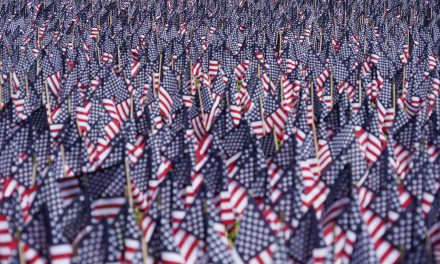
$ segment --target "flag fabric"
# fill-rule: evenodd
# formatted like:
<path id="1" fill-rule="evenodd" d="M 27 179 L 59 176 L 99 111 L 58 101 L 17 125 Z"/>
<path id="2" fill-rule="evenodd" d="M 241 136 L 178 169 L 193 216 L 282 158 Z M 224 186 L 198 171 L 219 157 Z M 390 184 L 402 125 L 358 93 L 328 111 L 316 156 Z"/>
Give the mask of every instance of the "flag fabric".
<path id="1" fill-rule="evenodd" d="M 1 2 L 0 15 L 0 263 L 342 263 L 440 263 L 440 161 L 440 28 L 439 23 L 440 5 L 435 1 L 278 1 L 173 1 L 151 0 L 75 1 L 10 0 Z"/>

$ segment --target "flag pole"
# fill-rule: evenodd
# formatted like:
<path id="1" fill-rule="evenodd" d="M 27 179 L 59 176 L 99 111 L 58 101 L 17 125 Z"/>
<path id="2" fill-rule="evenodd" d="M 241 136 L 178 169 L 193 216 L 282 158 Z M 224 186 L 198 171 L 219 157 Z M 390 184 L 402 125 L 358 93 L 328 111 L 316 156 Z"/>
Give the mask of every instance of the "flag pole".
<path id="1" fill-rule="evenodd" d="M 12 78 L 12 70 L 10 70 L 9 75 L 9 82 L 10 94 L 11 98 L 13 93 Z"/>
<path id="2" fill-rule="evenodd" d="M 393 104 L 394 114 L 396 111 L 396 87 L 395 80 L 393 77 L 392 84 L 392 90 Z"/>
<path id="3" fill-rule="evenodd" d="M 403 72 L 402 87 L 403 85 L 402 90 L 402 96 L 405 96 L 407 91 L 406 78 L 406 64 L 404 64 L 403 67 Z M 408 51 L 409 53 L 410 43 L 410 33 L 408 29 L 407 36 L 407 45 Z"/>
<path id="4" fill-rule="evenodd" d="M 47 79 L 45 77 L 44 82 L 45 88 L 46 100 L 47 100 L 46 105 L 49 115 L 51 112 L 51 107 L 50 100 L 49 96 L 48 87 Z"/>
<path id="5" fill-rule="evenodd" d="M 66 168 L 65 154 L 64 145 L 62 144 L 60 144 L 60 149 L 62 162 L 63 170 L 64 177 L 67 177 L 67 173 L 65 168 Z"/>
<path id="6" fill-rule="evenodd" d="M 321 53 L 322 49 L 323 36 L 322 31 L 321 29 L 320 34 L 320 40 L 319 53 Z"/>
<path id="7" fill-rule="evenodd" d="M 190 71 L 191 81 L 194 81 L 194 83 L 196 87 L 198 94 L 200 106 L 201 114 L 202 112 L 202 116 L 204 119 L 204 111 L 202 99 L 201 95 L 200 86 L 200 81 L 196 78 L 194 76 L 192 69 L 192 61 L 190 58 Z"/>
<path id="8" fill-rule="evenodd" d="M 3 99 L 2 90 L 4 89 L 0 88 L 0 111 L 3 107 Z"/>
<path id="9" fill-rule="evenodd" d="M 317 159 L 318 168 L 320 168 L 319 159 L 319 148 L 317 136 L 317 131 L 315 123 L 314 98 L 314 92 L 313 81 L 312 79 L 310 86 L 310 95 L 312 111 L 313 120 L 312 121 L 312 127 L 314 140 L 315 150 L 316 159 Z"/>
<path id="10" fill-rule="evenodd" d="M 203 103 L 201 95 L 200 85 L 200 81 L 199 79 L 195 79 L 195 84 L 197 89 L 199 100 L 201 113 L 202 113 L 203 120 L 205 123 L 205 117 Z"/>
<path id="11" fill-rule="evenodd" d="M 362 91 L 362 77 L 361 73 L 359 73 L 358 78 L 358 97 L 359 103 L 361 103 Z"/>
<path id="12" fill-rule="evenodd" d="M 132 193 L 131 179 L 130 172 L 130 167 L 129 160 L 126 156 L 124 160 L 125 164 L 126 183 L 127 185 L 127 197 L 128 195 L 130 209 L 134 210 L 134 205 Z M 132 108 L 130 108 L 130 119 L 134 118 L 133 117 Z M 132 95 L 131 98 L 132 100 Z"/>
<path id="13" fill-rule="evenodd" d="M 127 185 L 127 194 L 129 201 L 129 205 L 131 209 L 134 209 L 134 204 L 132 194 L 131 178 L 130 173 L 129 161 L 127 157 L 125 159 L 125 170 Z"/>
<path id="14" fill-rule="evenodd" d="M 32 177 L 31 182 L 32 186 L 35 185 L 37 174 L 37 162 L 36 157 L 34 154 L 32 157 L 32 165 L 33 163 L 32 170 Z"/>
<path id="15" fill-rule="evenodd" d="M 20 264 L 26 264 L 26 260 L 25 259 L 23 247 L 21 241 L 21 232 L 19 231 L 16 236 L 16 239 L 18 243 L 17 244 L 18 249 L 19 261 Z"/>
<path id="16" fill-rule="evenodd" d="M 333 74 L 333 69 L 331 69 L 330 78 L 330 94 L 331 104 L 331 108 L 333 108 L 333 78 L 334 78 L 333 76 L 334 72 Z"/>
<path id="17" fill-rule="evenodd" d="M 264 119 L 264 115 L 263 100 L 262 96 L 261 95 L 259 96 L 260 102 L 260 118 L 262 121 L 263 130 L 263 134 L 266 134 L 266 128 Z"/>
<path id="18" fill-rule="evenodd" d="M 226 101 L 228 109 L 229 111 L 230 109 L 229 94 L 230 93 L 226 92 L 225 97 L 226 97 Z"/>
<path id="19" fill-rule="evenodd" d="M 163 56 L 163 52 L 162 50 L 160 54 L 159 67 L 159 78 L 161 81 L 162 77 L 162 72 Z"/>
<path id="20" fill-rule="evenodd" d="M 26 72 L 25 77 L 25 84 L 26 94 L 26 98 L 29 98 L 29 92 L 28 79 L 28 75 Z"/>

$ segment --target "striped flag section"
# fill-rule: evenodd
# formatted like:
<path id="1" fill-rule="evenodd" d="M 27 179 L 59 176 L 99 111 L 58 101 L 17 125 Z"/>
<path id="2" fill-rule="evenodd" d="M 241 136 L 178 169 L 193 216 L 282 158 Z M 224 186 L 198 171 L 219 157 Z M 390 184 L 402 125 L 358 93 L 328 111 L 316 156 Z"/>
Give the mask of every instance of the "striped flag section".
<path id="1" fill-rule="evenodd" d="M 173 100 L 169 94 L 166 89 L 161 86 L 160 85 L 159 92 L 159 106 L 162 117 L 170 122 L 172 121 L 171 112 L 172 108 Z"/>
<path id="2" fill-rule="evenodd" d="M 354 244 L 356 240 L 356 235 L 353 231 L 348 231 L 344 232 L 344 231 L 341 227 L 337 225 L 334 232 L 335 233 L 334 252 L 334 263 L 337 264 L 348 264 L 350 263 L 350 259 L 353 252 L 354 246 Z"/>
<path id="3" fill-rule="evenodd" d="M 3 263 L 9 263 L 10 260 L 16 249 L 16 242 L 13 238 L 11 232 L 10 234 L 10 229 L 8 219 L 6 215 L 0 215 L 0 262 Z"/>
<path id="4" fill-rule="evenodd" d="M 334 242 L 335 238 L 335 230 L 336 224 L 335 222 L 341 213 L 343 212 L 350 202 L 350 199 L 346 198 L 342 198 L 342 199 L 336 201 L 327 209 L 325 211 L 322 217 L 323 226 L 324 240 L 325 241 L 327 245 L 330 245 Z"/>
<path id="5" fill-rule="evenodd" d="M 121 257 L 121 264 L 129 264 L 134 263 L 133 261 L 135 258 L 136 253 L 138 252 L 140 248 L 140 244 L 138 240 L 130 239 L 125 239 L 124 244 L 124 249 L 123 253 Z"/>
<path id="6" fill-rule="evenodd" d="M 26 264 L 45 264 L 47 263 L 46 259 L 43 258 L 38 251 L 37 251 L 28 244 L 20 242 L 20 246 L 21 245 L 23 249 L 24 257 Z"/>
<path id="7" fill-rule="evenodd" d="M 57 180 L 58 184 L 58 187 L 60 191 L 60 195 L 63 201 L 63 206 L 66 207 L 70 205 L 73 202 L 75 197 L 80 193 L 80 186 L 79 177 L 69 177 L 61 178 Z"/>
<path id="8" fill-rule="evenodd" d="M 396 141 L 395 142 L 393 146 L 394 147 L 395 163 L 394 161 L 395 170 L 399 178 L 403 180 L 408 173 L 411 169 L 413 165 L 412 161 L 414 154 L 414 153 L 405 148 L 403 145 Z"/>
<path id="9" fill-rule="evenodd" d="M 355 130 L 355 136 L 356 138 L 360 148 L 367 162 L 370 166 L 375 163 L 378 158 L 382 152 L 385 146 L 384 142 L 374 135 L 368 132 L 364 129 L 361 127 L 356 126 L 354 130 Z"/>
<path id="10" fill-rule="evenodd" d="M 372 211 L 368 209 L 361 212 L 363 219 L 367 226 L 367 230 L 372 240 L 375 251 L 381 264 L 394 264 L 399 262 L 400 258 L 400 253 L 398 249 L 393 247 L 389 242 L 384 239 L 386 230 L 386 222 L 377 215 Z"/>
<path id="11" fill-rule="evenodd" d="M 252 264 L 259 264 L 272 263 L 274 254 L 276 250 L 276 244 L 274 243 L 267 248 L 263 250 L 255 257 L 249 260 L 247 263 Z"/>
<path id="12" fill-rule="evenodd" d="M 150 240 L 156 225 L 155 221 L 149 216 L 145 214 L 142 217 L 140 225 L 145 242 L 148 243 Z"/>
<path id="13" fill-rule="evenodd" d="M 91 114 L 92 107 L 92 103 L 91 102 L 86 100 L 83 107 L 79 106 L 76 109 L 76 120 L 78 128 L 81 132 L 86 132 L 90 130 L 90 126 L 88 121 Z"/>
<path id="14" fill-rule="evenodd" d="M 60 95 L 62 85 L 61 80 L 60 71 L 57 72 L 47 77 L 47 83 L 51 91 L 56 98 L 58 98 Z"/>
<path id="15" fill-rule="evenodd" d="M 228 184 L 228 190 L 230 198 L 230 201 L 234 210 L 234 211 L 237 216 L 241 216 L 243 213 L 248 204 L 248 196 L 245 188 L 244 188 L 238 184 L 239 183 L 233 180 L 230 180 Z"/>
<path id="16" fill-rule="evenodd" d="M 435 260 L 438 264 L 440 261 L 440 222 L 437 222 L 428 230 L 429 240 L 431 244 L 432 250 L 434 257 Z"/>
<path id="17" fill-rule="evenodd" d="M 173 232 L 174 241 L 179 249 L 181 255 L 185 261 L 186 264 L 192 264 L 196 263 L 199 252 L 199 240 L 194 236 L 190 233 L 186 231 L 178 229 L 174 229 Z"/>
<path id="18" fill-rule="evenodd" d="M 21 99 L 20 93 L 19 91 L 11 93 L 11 96 L 17 115 L 20 120 L 24 120 L 28 117 L 27 116 L 25 113 L 25 102 L 26 102 L 22 97 Z"/>
<path id="19" fill-rule="evenodd" d="M 49 249 L 51 264 L 69 264 L 71 263 L 71 259 L 73 256 L 73 250 L 70 244 L 63 244 L 59 245 L 51 246 Z"/>
<path id="20" fill-rule="evenodd" d="M 93 201 L 91 205 L 92 211 L 91 213 L 92 217 L 92 222 L 97 222 L 105 218 L 113 219 L 117 217 L 121 209 L 126 203 L 126 199 L 123 197 L 120 197 L 116 198 L 104 198 Z"/>

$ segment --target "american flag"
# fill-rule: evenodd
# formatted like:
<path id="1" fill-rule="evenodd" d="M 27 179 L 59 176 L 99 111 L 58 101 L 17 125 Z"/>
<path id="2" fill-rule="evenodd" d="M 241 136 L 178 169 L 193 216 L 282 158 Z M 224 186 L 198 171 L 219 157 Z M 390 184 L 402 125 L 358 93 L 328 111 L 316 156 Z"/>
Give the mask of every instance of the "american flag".
<path id="1" fill-rule="evenodd" d="M 433 263 L 440 261 L 439 208 L 440 151 L 439 68 L 439 5 L 434 1 L 319 1 L 315 3 L 280 1 L 92 1 L 6 1 L 1 7 L 0 26 L 0 222 L 3 242 L 0 246 L 0 259 L 6 263 L 311 263 Z"/>

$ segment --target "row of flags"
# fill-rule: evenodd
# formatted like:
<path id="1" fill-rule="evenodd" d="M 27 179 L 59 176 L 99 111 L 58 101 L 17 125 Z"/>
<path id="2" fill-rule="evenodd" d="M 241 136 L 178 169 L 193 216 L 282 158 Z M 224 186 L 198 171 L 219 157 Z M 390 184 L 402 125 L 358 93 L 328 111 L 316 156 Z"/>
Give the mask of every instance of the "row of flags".
<path id="1" fill-rule="evenodd" d="M 160 0 L 142 1 L 114 0 L 5 0 L 0 6 L 0 263 L 85 263 L 440 263 L 440 116 L 439 97 L 440 7 L 436 1 L 258 0 Z"/>

